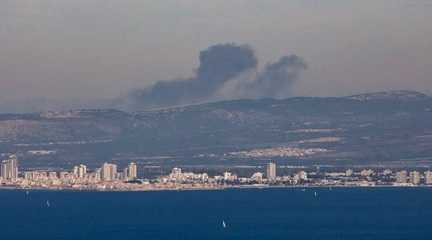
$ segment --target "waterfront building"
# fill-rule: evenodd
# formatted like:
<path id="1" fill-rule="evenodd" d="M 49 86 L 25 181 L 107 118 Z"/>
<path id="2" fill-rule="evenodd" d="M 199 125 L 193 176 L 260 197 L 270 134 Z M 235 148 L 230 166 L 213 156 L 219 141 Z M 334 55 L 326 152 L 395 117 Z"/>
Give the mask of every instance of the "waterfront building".
<path id="1" fill-rule="evenodd" d="M 408 174 L 407 171 L 403 170 L 396 173 L 396 182 L 402 184 L 408 183 L 407 182 L 407 178 Z"/>
<path id="2" fill-rule="evenodd" d="M 354 172 L 353 171 L 352 169 L 348 169 L 347 171 L 346 169 L 345 176 L 350 177 L 352 176 Z"/>
<path id="3" fill-rule="evenodd" d="M 251 177 L 251 180 L 256 182 L 261 183 L 263 179 L 263 173 L 259 172 L 254 173 Z"/>
<path id="4" fill-rule="evenodd" d="M 375 172 L 371 169 L 365 169 L 361 171 L 360 174 L 361 176 L 365 177 L 369 177 L 373 175 L 374 173 Z"/>
<path id="5" fill-rule="evenodd" d="M 182 169 L 180 168 L 175 167 L 175 168 L 172 169 L 171 173 L 173 176 L 177 176 L 181 174 L 182 173 Z"/>
<path id="6" fill-rule="evenodd" d="M 97 168 L 96 170 L 95 168 L 94 176 L 94 180 L 95 182 L 99 182 L 101 181 L 101 177 L 102 173 L 101 172 L 101 168 Z"/>
<path id="7" fill-rule="evenodd" d="M 79 167 L 78 166 L 74 166 L 73 171 L 73 175 L 76 177 L 78 177 Z"/>
<path id="8" fill-rule="evenodd" d="M 423 174 L 425 174 L 425 183 L 428 185 L 432 185 L 432 173 L 431 171 L 427 171 Z"/>
<path id="9" fill-rule="evenodd" d="M 0 175 L 3 180 L 7 180 L 12 181 L 16 180 L 18 177 L 18 161 L 16 155 L 11 155 L 8 160 L 3 160 L 0 165 Z"/>
<path id="10" fill-rule="evenodd" d="M 85 177 L 87 173 L 87 167 L 85 165 L 81 164 L 79 166 L 78 173 L 78 177 L 81 178 L 85 178 Z"/>
<path id="11" fill-rule="evenodd" d="M 209 178 L 208 174 L 206 173 L 198 173 L 198 174 L 191 172 L 184 172 L 179 168 L 173 168 L 170 174 L 166 177 L 161 178 L 162 182 L 166 182 L 185 183 L 201 183 L 208 182 Z"/>
<path id="12" fill-rule="evenodd" d="M 308 178 L 307 172 L 303 171 L 300 171 L 298 174 L 299 179 L 303 181 L 306 181 Z"/>
<path id="13" fill-rule="evenodd" d="M 182 169 L 180 168 L 174 167 L 176 168 L 173 168 L 171 172 L 168 177 L 169 177 L 170 181 L 178 182 L 183 180 L 183 178 Z"/>
<path id="14" fill-rule="evenodd" d="M 25 180 L 34 181 L 46 181 L 48 179 L 48 175 L 47 172 L 43 171 L 29 171 L 24 173 L 24 178 Z"/>
<path id="15" fill-rule="evenodd" d="M 118 174 L 117 173 L 117 166 L 116 164 L 104 163 L 101 170 L 101 177 L 103 181 L 111 181 L 116 180 Z"/>
<path id="16" fill-rule="evenodd" d="M 392 175 L 393 171 L 392 173 L 392 170 L 388 169 L 386 169 L 383 171 L 383 174 L 384 176 L 388 176 Z"/>
<path id="17" fill-rule="evenodd" d="M 410 182 L 415 185 L 418 185 L 420 182 L 421 178 L 421 174 L 417 171 L 413 171 L 411 172 L 410 173 Z"/>
<path id="18" fill-rule="evenodd" d="M 83 164 L 81 164 L 77 166 L 74 166 L 73 173 L 73 175 L 77 178 L 78 178 L 82 179 L 86 177 L 87 171 L 87 166 Z"/>
<path id="19" fill-rule="evenodd" d="M 236 181 L 237 179 L 237 175 L 234 174 L 230 172 L 226 171 L 225 173 L 224 171 L 224 181 Z"/>
<path id="20" fill-rule="evenodd" d="M 276 170 L 276 164 L 271 162 L 267 166 L 267 178 L 269 181 L 273 181 L 276 180 L 276 175 L 277 177 Z"/>
<path id="21" fill-rule="evenodd" d="M 232 173 L 230 172 L 226 172 L 228 171 L 224 172 L 224 179 L 225 181 L 229 181 L 231 179 Z"/>
<path id="22" fill-rule="evenodd" d="M 131 162 L 128 167 L 128 171 L 127 174 L 128 176 L 127 175 L 128 180 L 133 180 L 137 178 L 137 166 L 135 162 Z"/>
<path id="23" fill-rule="evenodd" d="M 123 181 L 128 181 L 129 179 L 129 167 L 128 169 L 127 167 L 123 169 L 122 177 L 121 179 L 125 180 Z"/>
<path id="24" fill-rule="evenodd" d="M 301 171 L 299 172 L 293 176 L 293 179 L 294 183 L 301 183 L 307 180 L 308 179 L 307 174 L 305 171 Z M 337 176 L 345 175 L 343 173 L 336 173 L 336 177 Z M 330 172 L 329 174 L 325 174 L 328 175 L 332 175 Z"/>
<path id="25" fill-rule="evenodd" d="M 32 172 L 24 172 L 24 179 L 27 180 L 32 180 L 33 176 Z"/>

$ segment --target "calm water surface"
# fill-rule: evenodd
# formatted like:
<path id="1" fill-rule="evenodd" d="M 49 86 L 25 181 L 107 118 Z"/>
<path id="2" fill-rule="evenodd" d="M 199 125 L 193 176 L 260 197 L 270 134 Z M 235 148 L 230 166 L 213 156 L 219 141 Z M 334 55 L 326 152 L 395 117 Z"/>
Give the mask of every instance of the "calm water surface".
<path id="1" fill-rule="evenodd" d="M 300 189 L 254 189 L 210 191 L 116 192 L 68 192 L 30 191 L 28 196 L 25 191 L 15 190 L 0 190 L 0 239 L 381 239 L 432 239 L 432 189 L 426 188 L 332 188 L 317 188 L 304 191 Z M 222 221 L 227 224 L 224 229 Z"/>

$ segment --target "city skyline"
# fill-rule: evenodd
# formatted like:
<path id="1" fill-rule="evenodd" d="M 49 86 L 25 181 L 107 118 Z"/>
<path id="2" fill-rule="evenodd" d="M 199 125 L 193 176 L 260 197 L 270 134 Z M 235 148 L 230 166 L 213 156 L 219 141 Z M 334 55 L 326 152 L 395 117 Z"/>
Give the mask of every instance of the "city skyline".
<path id="1" fill-rule="evenodd" d="M 350 187 L 373 187 L 386 186 L 401 187 L 432 186 L 432 171 L 428 170 L 422 173 L 417 170 L 408 171 L 403 169 L 395 171 L 388 168 L 381 170 L 363 169 L 356 171 L 350 168 L 344 172 L 336 171 L 327 171 L 321 172 L 318 168 L 314 171 L 298 170 L 291 174 L 277 175 L 277 163 L 269 162 L 266 166 L 266 175 L 258 171 L 248 176 L 240 176 L 235 172 L 226 170 L 220 175 L 203 172 L 197 173 L 190 171 L 184 171 L 178 167 L 174 167 L 168 175 L 159 175 L 154 178 L 140 178 L 137 173 L 138 168 L 136 162 L 130 162 L 120 173 L 116 164 L 105 162 L 100 168 L 90 169 L 84 164 L 75 165 L 70 171 L 51 171 L 35 170 L 18 172 L 18 158 L 12 154 L 8 160 L 3 160 L 1 165 L 0 186 L 28 189 L 47 189 L 60 190 L 64 189 L 87 190 L 104 190 L 135 191 L 185 189 L 218 189 L 242 187 L 269 187 L 273 186 L 286 187 L 323 187 L 327 186 Z"/>

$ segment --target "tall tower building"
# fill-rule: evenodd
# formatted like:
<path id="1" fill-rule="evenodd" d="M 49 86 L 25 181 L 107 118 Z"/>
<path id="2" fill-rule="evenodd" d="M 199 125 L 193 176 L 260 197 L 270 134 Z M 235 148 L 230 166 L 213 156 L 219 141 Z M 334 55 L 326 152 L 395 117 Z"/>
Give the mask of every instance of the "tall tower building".
<path id="1" fill-rule="evenodd" d="M 87 169 L 86 165 L 80 164 L 78 168 L 78 177 L 81 178 L 85 178 L 85 177 L 87 174 Z"/>
<path id="2" fill-rule="evenodd" d="M 408 175 L 407 171 L 403 170 L 404 171 L 400 171 L 396 173 L 396 182 L 399 183 L 407 183 L 407 179 Z"/>
<path id="3" fill-rule="evenodd" d="M 267 178 L 269 181 L 273 181 L 276 180 L 276 164 L 271 162 L 267 166 Z"/>
<path id="4" fill-rule="evenodd" d="M 432 172 L 430 171 L 426 171 L 425 174 L 425 183 L 428 185 L 432 185 Z"/>
<path id="5" fill-rule="evenodd" d="M 74 166 L 73 171 L 74 176 L 77 177 L 78 177 L 79 173 L 79 166 Z"/>
<path id="6" fill-rule="evenodd" d="M 16 180 L 18 177 L 18 161 L 16 155 L 11 155 L 8 160 L 4 160 L 1 162 L 0 169 L 0 174 L 2 179 L 7 180 Z"/>
<path id="7" fill-rule="evenodd" d="M 85 178 L 85 177 L 87 174 L 87 166 L 83 164 L 81 164 L 77 166 L 74 166 L 73 173 L 76 178 Z"/>
<path id="8" fill-rule="evenodd" d="M 131 162 L 128 167 L 128 178 L 129 180 L 133 180 L 137 178 L 137 166 L 135 162 Z"/>
<path id="9" fill-rule="evenodd" d="M 415 185 L 418 185 L 420 183 L 421 179 L 421 174 L 417 171 L 413 171 L 411 172 L 410 173 L 410 182 Z"/>
<path id="10" fill-rule="evenodd" d="M 101 168 L 97 168 L 96 170 L 95 168 L 95 176 L 94 174 L 95 178 L 96 183 L 97 182 L 101 181 Z"/>
<path id="11" fill-rule="evenodd" d="M 127 167 L 123 169 L 122 178 L 123 180 L 128 181 L 129 179 L 129 168 Z"/>
<path id="12" fill-rule="evenodd" d="M 108 163 L 104 163 L 102 166 L 101 173 L 101 177 L 103 181 L 111 181 L 116 180 L 117 172 L 117 165 Z"/>

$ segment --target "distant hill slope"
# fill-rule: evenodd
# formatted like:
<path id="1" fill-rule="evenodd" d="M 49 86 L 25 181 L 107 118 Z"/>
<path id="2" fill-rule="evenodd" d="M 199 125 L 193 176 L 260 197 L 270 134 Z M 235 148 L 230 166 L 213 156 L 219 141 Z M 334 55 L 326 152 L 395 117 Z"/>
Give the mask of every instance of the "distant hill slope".
<path id="1" fill-rule="evenodd" d="M 393 100 L 408 101 L 412 101 L 425 100 L 429 98 L 430 97 L 422 93 L 414 91 L 402 90 L 398 90 L 400 91 L 395 91 L 381 92 L 362 94 L 350 96 L 348 98 L 356 100 L 366 101 L 369 100 L 387 100 L 385 101 Z"/>
<path id="2" fill-rule="evenodd" d="M 88 162 L 95 165 L 108 160 L 150 159 L 147 164 L 158 164 L 156 156 L 169 156 L 172 160 L 171 164 L 219 164 L 256 163 L 272 157 L 281 162 L 293 162 L 305 164 L 320 163 L 331 163 L 338 164 L 372 162 L 386 162 L 411 158 L 432 156 L 432 98 L 420 93 L 408 91 L 395 91 L 343 97 L 318 98 L 314 97 L 299 97 L 280 100 L 271 99 L 251 100 L 237 100 L 133 113 L 128 113 L 116 110 L 81 110 L 27 114 L 0 114 L 0 151 L 4 153 L 9 152 L 20 152 L 23 164 L 29 167 L 46 165 L 53 166 L 68 166 L 77 162 Z M 233 153 L 263 149 L 264 154 L 279 147 L 298 149 L 312 149 L 321 148 L 329 151 L 323 153 L 298 155 L 262 155 L 262 157 L 244 157 Z M 51 150 L 53 154 L 41 155 L 35 154 L 35 150 Z"/>

